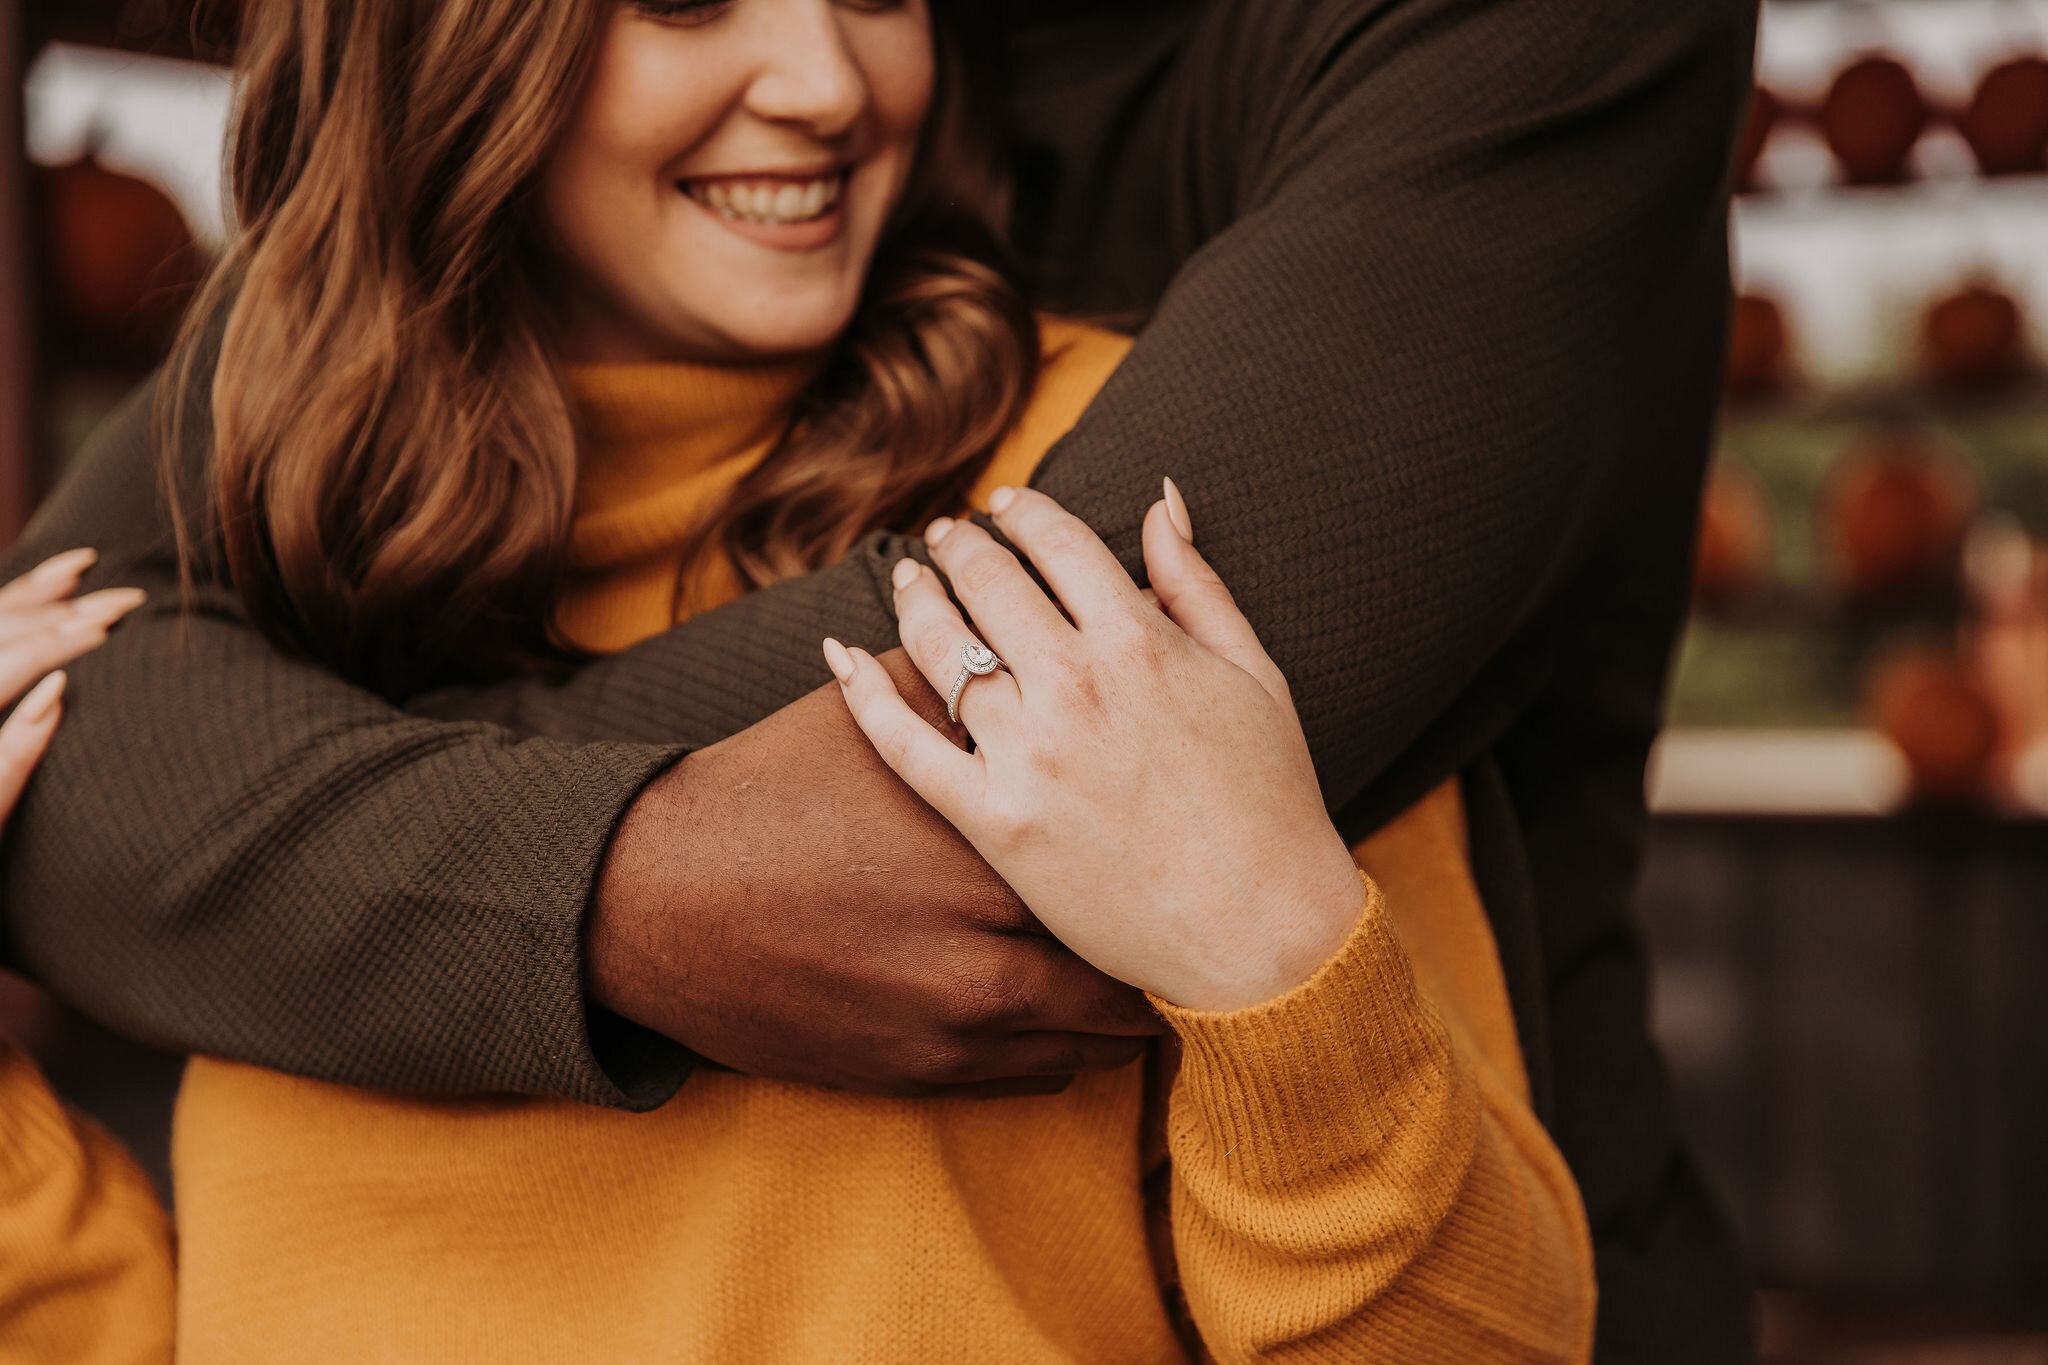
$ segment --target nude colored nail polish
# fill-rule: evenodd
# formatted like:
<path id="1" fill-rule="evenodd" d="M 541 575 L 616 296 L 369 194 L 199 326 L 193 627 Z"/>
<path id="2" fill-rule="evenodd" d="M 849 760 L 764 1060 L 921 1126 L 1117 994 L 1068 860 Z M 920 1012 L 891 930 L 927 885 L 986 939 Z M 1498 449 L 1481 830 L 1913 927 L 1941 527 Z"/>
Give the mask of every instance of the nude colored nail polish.
<path id="1" fill-rule="evenodd" d="M 916 560 L 905 558 L 898 561 L 892 571 L 892 584 L 896 590 L 901 591 L 912 585 L 918 578 L 920 566 Z"/>
<path id="2" fill-rule="evenodd" d="M 15 717 L 29 724 L 39 723 L 47 718 L 64 690 L 68 678 L 64 671 L 57 670 L 46 676 L 23 700 L 16 709 Z"/>
<path id="3" fill-rule="evenodd" d="M 81 548 L 65 552 L 50 558 L 36 568 L 32 576 L 39 583 L 50 584 L 71 579 L 81 574 L 98 560 L 97 551 L 90 548 Z"/>
<path id="4" fill-rule="evenodd" d="M 1014 487 L 1002 486 L 993 490 L 989 496 L 988 503 L 991 512 L 996 515 L 1001 515 L 1016 501 L 1017 491 Z"/>
<path id="5" fill-rule="evenodd" d="M 855 667 L 853 660 L 844 646 L 834 638 L 828 637 L 823 641 L 823 650 L 828 666 L 841 684 L 845 685 L 851 682 Z"/>
<path id="6" fill-rule="evenodd" d="M 955 524 L 952 518 L 942 517 L 932 521 L 926 530 L 924 538 L 928 545 L 937 547 L 954 528 Z"/>
<path id="7" fill-rule="evenodd" d="M 1183 539 L 1192 544 L 1194 540 L 1191 520 L 1185 500 L 1172 479 L 1168 477 L 1163 480 L 1163 490 L 1170 520 Z"/>
<path id="8" fill-rule="evenodd" d="M 109 589 L 78 600 L 74 607 L 74 620 L 88 623 L 100 627 L 109 626 L 142 605 L 147 599 L 147 594 L 139 589 Z"/>

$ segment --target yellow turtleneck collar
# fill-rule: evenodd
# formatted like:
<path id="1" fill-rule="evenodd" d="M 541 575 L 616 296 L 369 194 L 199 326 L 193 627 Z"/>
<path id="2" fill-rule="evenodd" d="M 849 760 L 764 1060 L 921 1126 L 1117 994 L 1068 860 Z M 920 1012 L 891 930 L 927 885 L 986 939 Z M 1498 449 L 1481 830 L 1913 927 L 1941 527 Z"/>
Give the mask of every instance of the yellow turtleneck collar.
<path id="1" fill-rule="evenodd" d="M 572 365 L 565 372 L 579 427 L 577 506 L 570 547 L 570 567 L 578 573 L 601 571 L 678 548 L 704 515 L 761 458 L 780 431 L 798 394 L 817 372 L 818 358 L 754 365 L 663 363 Z"/>

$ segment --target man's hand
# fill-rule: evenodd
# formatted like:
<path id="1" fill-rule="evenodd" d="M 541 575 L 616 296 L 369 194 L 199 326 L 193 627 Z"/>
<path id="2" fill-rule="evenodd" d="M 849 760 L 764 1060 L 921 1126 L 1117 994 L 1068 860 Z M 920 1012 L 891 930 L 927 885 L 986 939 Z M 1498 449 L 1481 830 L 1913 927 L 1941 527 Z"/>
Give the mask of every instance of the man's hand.
<path id="1" fill-rule="evenodd" d="M 627 813 L 611 845 L 587 931 L 588 985 L 597 1003 L 676 1040 L 712 1061 L 752 1075 L 896 1096 L 1051 1093 L 1083 1071 L 1128 1065 L 1163 1026 L 1139 994 L 1095 971 L 1051 937 L 964 839 L 882 765 L 833 687 L 822 689 L 731 739 L 692 755 L 651 786 Z M 904 696 L 942 728 L 945 709 L 900 650 L 882 657 Z"/>

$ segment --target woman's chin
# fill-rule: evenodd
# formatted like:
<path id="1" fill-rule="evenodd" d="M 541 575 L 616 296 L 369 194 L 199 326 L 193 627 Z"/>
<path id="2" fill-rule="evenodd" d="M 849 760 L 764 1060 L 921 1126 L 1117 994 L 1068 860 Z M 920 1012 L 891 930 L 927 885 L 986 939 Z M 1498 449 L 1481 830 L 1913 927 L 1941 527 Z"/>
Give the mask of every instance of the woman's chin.
<path id="1" fill-rule="evenodd" d="M 725 359 L 767 361 L 813 354 L 828 349 L 842 337 L 850 323 L 853 309 L 849 307 L 778 315 L 772 310 L 761 310 L 752 316 L 723 320 L 715 327 L 725 344 Z"/>

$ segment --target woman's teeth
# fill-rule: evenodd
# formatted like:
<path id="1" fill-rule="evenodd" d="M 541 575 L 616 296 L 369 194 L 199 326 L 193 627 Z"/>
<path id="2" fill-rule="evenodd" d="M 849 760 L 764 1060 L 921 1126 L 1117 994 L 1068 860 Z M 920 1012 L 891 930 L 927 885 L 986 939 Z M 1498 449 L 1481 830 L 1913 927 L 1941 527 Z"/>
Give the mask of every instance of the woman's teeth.
<path id="1" fill-rule="evenodd" d="M 728 217 L 759 224 L 792 224 L 816 219 L 838 204 L 847 179 L 842 172 L 804 182 L 725 180 L 684 182 L 684 191 L 695 200 Z"/>

